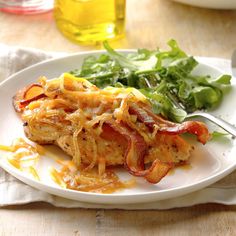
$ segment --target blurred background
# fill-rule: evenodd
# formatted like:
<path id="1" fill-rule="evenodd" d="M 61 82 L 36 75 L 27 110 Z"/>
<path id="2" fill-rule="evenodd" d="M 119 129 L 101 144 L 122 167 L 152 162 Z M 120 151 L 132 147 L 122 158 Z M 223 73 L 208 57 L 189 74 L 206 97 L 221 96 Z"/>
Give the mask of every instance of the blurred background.
<path id="1" fill-rule="evenodd" d="M 167 0 L 127 0 L 126 5 L 126 17 L 125 36 L 112 41 L 111 44 L 114 48 L 145 48 L 166 47 L 166 42 L 171 38 L 176 39 L 184 50 L 190 54 L 194 55 L 229 58 L 236 47 L 236 10 L 214 10 L 194 7 Z M 15 45 L 33 47 L 49 51 L 54 51 L 77 52 L 97 49 L 101 49 L 101 44 L 85 46 L 71 42 L 60 33 L 56 26 L 52 10 L 43 14 L 23 15 L 19 15 L 0 12 L 0 43 L 4 43 L 10 45 Z"/>

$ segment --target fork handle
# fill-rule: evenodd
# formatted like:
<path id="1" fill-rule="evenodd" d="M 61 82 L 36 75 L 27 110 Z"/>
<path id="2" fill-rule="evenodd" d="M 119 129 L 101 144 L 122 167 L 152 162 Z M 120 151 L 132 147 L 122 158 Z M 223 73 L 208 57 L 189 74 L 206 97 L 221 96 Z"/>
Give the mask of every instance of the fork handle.
<path id="1" fill-rule="evenodd" d="M 189 118 L 199 116 L 203 117 L 207 119 L 220 127 L 235 137 L 236 137 L 236 127 L 224 120 L 213 115 L 208 113 L 200 112 L 201 113 L 196 113 L 188 114 L 187 117 Z"/>

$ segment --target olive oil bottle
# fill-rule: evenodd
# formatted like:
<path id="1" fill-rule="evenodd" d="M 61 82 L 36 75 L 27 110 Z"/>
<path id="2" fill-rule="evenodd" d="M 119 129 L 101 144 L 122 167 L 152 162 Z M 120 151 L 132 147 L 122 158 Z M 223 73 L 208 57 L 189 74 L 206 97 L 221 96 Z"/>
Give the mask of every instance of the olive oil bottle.
<path id="1" fill-rule="evenodd" d="M 124 34 L 125 16 L 125 0 L 55 0 L 54 11 L 54 15 L 57 26 L 62 33 L 68 38 L 73 41 L 77 43 L 88 44 L 95 44 L 104 40 L 117 37 Z"/>

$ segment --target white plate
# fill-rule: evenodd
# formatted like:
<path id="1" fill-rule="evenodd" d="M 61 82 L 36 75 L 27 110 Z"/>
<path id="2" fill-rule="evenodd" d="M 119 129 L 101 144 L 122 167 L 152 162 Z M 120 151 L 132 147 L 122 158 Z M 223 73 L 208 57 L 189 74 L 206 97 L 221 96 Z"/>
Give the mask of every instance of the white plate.
<path id="1" fill-rule="evenodd" d="M 236 9 L 236 1 L 234 0 L 174 0 L 174 1 L 182 3 L 189 5 L 200 7 L 216 9 Z"/>
<path id="2" fill-rule="evenodd" d="M 222 178 L 234 170 L 236 165 L 236 152 L 235 143 L 233 139 L 228 139 L 223 142 L 210 142 L 205 146 L 195 143 L 197 146 L 193 154 L 192 161 L 192 168 L 188 169 L 178 169 L 172 174 L 167 176 L 159 183 L 155 185 L 147 183 L 142 178 L 137 178 L 137 186 L 133 188 L 111 194 L 86 193 L 77 191 L 63 189 L 57 186 L 50 178 L 48 174 L 48 166 L 58 167 L 54 160 L 48 157 L 41 158 L 37 166 L 41 179 L 41 183 L 35 180 L 26 174 L 14 168 L 3 158 L 3 154 L 1 152 L 0 164 L 6 171 L 27 184 L 46 192 L 63 197 L 76 200 L 95 203 L 116 204 L 145 202 L 171 198 L 189 193 L 198 190 L 211 184 Z M 57 59 L 50 60 L 30 67 L 12 76 L 0 85 L 0 106 L 1 110 L 0 121 L 0 144 L 10 144 L 14 138 L 20 137 L 24 136 L 23 132 L 22 123 L 12 107 L 12 96 L 21 88 L 36 81 L 39 76 L 44 75 L 50 78 L 56 77 L 64 72 L 79 68 L 84 58 L 90 55 L 98 55 L 102 52 L 97 52 L 81 53 Z M 214 113 L 219 114 L 233 123 L 236 117 L 236 110 L 231 108 L 235 107 L 236 89 L 234 84 L 232 91 L 226 95 L 222 104 Z M 201 63 L 195 70 L 195 74 L 209 74 L 216 77 L 222 73 L 216 69 Z M 123 180 L 131 177 L 125 170 L 117 170 L 118 173 Z M 55 152 L 62 158 L 69 158 L 61 151 L 55 148 Z M 122 52 L 129 52 L 124 50 Z"/>

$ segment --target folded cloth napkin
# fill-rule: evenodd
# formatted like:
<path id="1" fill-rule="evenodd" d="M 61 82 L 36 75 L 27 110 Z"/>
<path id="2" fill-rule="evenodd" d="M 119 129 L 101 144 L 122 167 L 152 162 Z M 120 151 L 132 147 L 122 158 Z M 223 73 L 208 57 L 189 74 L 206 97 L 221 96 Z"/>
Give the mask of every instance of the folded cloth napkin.
<path id="1" fill-rule="evenodd" d="M 32 202 L 39 202 L 39 201 L 51 203 L 55 206 L 70 208 L 74 207 L 85 208 L 123 209 L 128 209 L 132 210 L 141 209 L 166 209 L 190 206 L 197 204 L 213 202 L 225 204 L 227 205 L 236 204 L 236 171 L 231 174 L 220 181 L 204 189 L 176 198 L 158 201 L 150 203 L 120 205 L 118 204 L 108 205 L 87 203 L 65 199 L 60 197 L 54 196 L 31 187 L 18 180 L 4 171 L 1 167 L 0 170 L 0 206 L 15 205 L 24 204 Z M 12 74 L 20 70 L 38 62 L 54 57 L 58 57 L 66 54 L 62 53 L 47 53 L 39 50 L 26 48 L 9 47 L 5 45 L 0 45 L 0 82 Z M 227 73 L 230 73 L 230 62 L 229 60 L 214 58 L 201 58 L 198 59 L 207 64 L 218 67 Z"/>

